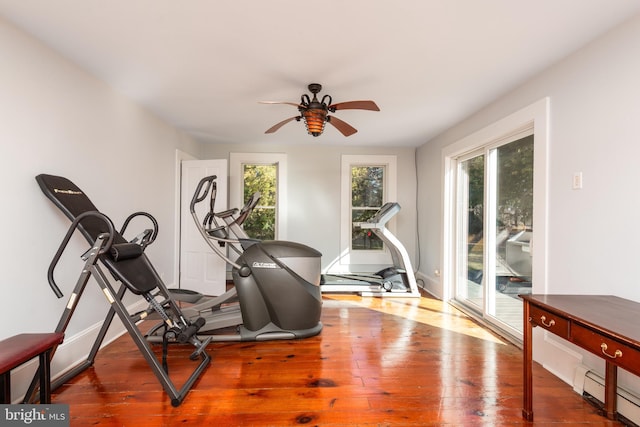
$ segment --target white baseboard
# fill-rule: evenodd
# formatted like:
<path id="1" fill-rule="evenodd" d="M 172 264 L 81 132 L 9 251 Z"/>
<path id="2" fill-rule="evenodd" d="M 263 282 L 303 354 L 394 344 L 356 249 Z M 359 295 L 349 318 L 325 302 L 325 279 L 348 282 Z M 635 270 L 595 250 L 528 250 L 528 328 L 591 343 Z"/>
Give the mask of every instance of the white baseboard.
<path id="1" fill-rule="evenodd" d="M 574 382 L 574 390 L 581 394 L 585 393 L 602 403 L 604 402 L 604 377 L 600 374 L 586 367 L 579 365 L 576 371 L 576 379 Z M 616 403 L 617 407 L 617 412 L 622 416 L 636 425 L 640 425 L 640 397 L 635 393 L 618 386 Z"/>
<path id="2" fill-rule="evenodd" d="M 434 278 L 427 275 L 423 273 L 418 271 L 415 275 L 419 287 L 426 292 L 435 298 L 442 299 L 441 290 L 440 291 L 441 286 L 439 281 Z"/>

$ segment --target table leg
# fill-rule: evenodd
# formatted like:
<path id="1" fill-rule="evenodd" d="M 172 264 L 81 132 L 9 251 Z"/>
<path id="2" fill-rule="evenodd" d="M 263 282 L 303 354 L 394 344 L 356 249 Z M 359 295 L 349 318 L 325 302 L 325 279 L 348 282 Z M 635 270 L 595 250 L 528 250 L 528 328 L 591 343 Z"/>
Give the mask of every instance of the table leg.
<path id="1" fill-rule="evenodd" d="M 528 301 L 524 301 L 523 304 L 523 356 L 523 407 L 522 414 L 523 418 L 529 421 L 533 421 L 532 394 L 532 325 L 530 321 L 530 306 Z"/>
<path id="2" fill-rule="evenodd" d="M 0 375 L 0 404 L 11 404 L 11 372 L 9 369 L 8 371 Z"/>
<path id="3" fill-rule="evenodd" d="M 617 418 L 617 366 L 607 360 L 606 362 L 605 383 L 605 396 L 604 409 L 607 418 L 613 420 Z"/>

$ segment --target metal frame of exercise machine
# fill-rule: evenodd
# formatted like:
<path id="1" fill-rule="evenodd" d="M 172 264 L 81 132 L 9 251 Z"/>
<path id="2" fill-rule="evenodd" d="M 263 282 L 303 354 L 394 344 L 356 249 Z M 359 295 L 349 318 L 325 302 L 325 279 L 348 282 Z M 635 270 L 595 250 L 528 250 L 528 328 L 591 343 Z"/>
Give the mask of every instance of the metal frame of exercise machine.
<path id="1" fill-rule="evenodd" d="M 370 230 L 384 242 L 392 257 L 393 266 L 385 268 L 375 273 L 327 273 L 322 275 L 321 287 L 322 293 L 358 293 L 363 296 L 398 297 L 421 297 L 409 256 L 404 246 L 391 231 L 386 228 L 387 222 L 401 210 L 400 205 L 396 202 L 388 202 L 381 207 L 368 222 L 360 223 L 360 228 Z"/>
<path id="2" fill-rule="evenodd" d="M 142 239 L 143 245 L 138 242 L 127 242 L 122 236 L 127 225 L 132 218 L 139 215 L 151 216 L 145 213 L 135 213 L 129 217 L 120 233 L 115 230 L 112 221 L 98 210 L 75 184 L 63 177 L 42 174 L 35 177 L 44 193 L 72 222 L 50 265 L 48 272 L 49 284 L 58 298 L 64 296 L 54 280 L 54 271 L 72 236 L 78 229 L 92 247 L 82 255 L 84 264 L 72 293 L 56 328 L 56 332 L 64 332 L 68 325 L 91 276 L 96 281 L 110 306 L 102 326 L 86 360 L 63 375 L 51 384 L 54 389 L 91 366 L 114 318 L 118 316 L 160 383 L 170 398 L 172 406 L 179 406 L 191 388 L 212 360 L 206 351 L 209 340 L 200 340 L 196 334 L 205 321 L 201 319 L 188 320 L 179 307 L 144 253 L 144 246 L 154 240 L 157 228 L 150 239 Z M 195 348 L 189 359 L 200 361 L 181 387 L 177 386 L 169 375 L 166 360 L 169 342 L 191 345 Z M 163 320 L 163 347 L 162 362 L 159 361 L 144 333 L 139 329 L 138 323 L 150 316 L 157 316 Z M 148 309 L 131 315 L 122 300 L 127 291 L 143 297 L 148 304 Z M 31 401 L 37 388 L 37 372 L 24 400 Z M 101 266 L 108 270 L 112 278 L 121 283 L 117 291 Z"/>
<path id="3" fill-rule="evenodd" d="M 232 266 L 233 288 L 219 296 L 191 295 L 186 291 L 192 305 L 183 308 L 183 313 L 190 318 L 202 318 L 205 322 L 198 332 L 199 336 L 216 341 L 259 341 L 297 339 L 311 337 L 320 333 L 323 326 L 321 322 L 322 295 L 320 290 L 321 254 L 314 249 L 299 243 L 283 241 L 261 241 L 249 238 L 240 226 L 257 201 L 259 194 L 254 196 L 237 215 L 237 210 L 230 210 L 217 214 L 213 213 L 217 177 L 213 175 L 202 178 L 195 191 L 190 204 L 190 211 L 198 230 L 210 248 L 228 264 Z M 198 217 L 195 206 L 209 197 L 209 212 L 202 222 Z M 226 245 L 237 245 L 238 260 L 233 261 L 225 252 Z M 155 327 L 149 333 L 149 339 L 158 340 Z M 216 216 L 224 220 L 224 226 L 215 221 Z M 177 290 L 178 300 L 185 290 Z"/>

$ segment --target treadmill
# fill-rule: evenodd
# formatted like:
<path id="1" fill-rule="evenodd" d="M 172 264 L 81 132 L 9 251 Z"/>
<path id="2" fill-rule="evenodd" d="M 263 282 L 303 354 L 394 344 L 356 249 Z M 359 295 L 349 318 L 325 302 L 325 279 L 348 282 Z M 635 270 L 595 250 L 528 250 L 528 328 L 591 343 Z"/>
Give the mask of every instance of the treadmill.
<path id="1" fill-rule="evenodd" d="M 408 254 L 404 246 L 386 227 L 387 222 L 397 214 L 401 208 L 397 202 L 389 202 L 384 204 L 368 222 L 359 224 L 361 228 L 370 230 L 383 241 L 390 252 L 392 258 L 393 266 L 387 267 L 375 273 L 329 273 L 321 275 L 321 293 L 357 293 L 363 296 L 396 297 L 421 297 Z"/>

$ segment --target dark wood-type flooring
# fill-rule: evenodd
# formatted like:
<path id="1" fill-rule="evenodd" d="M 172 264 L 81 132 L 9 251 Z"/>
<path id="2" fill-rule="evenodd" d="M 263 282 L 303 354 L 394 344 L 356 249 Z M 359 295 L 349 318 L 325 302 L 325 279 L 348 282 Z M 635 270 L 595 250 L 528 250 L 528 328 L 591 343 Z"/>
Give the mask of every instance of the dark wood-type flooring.
<path id="1" fill-rule="evenodd" d="M 322 319 L 325 328 L 319 336 L 301 340 L 252 343 L 213 343 L 208 348 L 213 361 L 179 407 L 174 407 L 128 335 L 122 336 L 99 352 L 95 365 L 54 392 L 51 402 L 70 404 L 71 426 L 105 425 L 110 426 L 357 426 L 485 426 L 552 425 L 618 426 L 622 424 L 604 419 L 593 406 L 538 364 L 534 365 L 534 423 L 527 423 L 521 418 L 522 400 L 522 353 L 520 349 L 482 328 L 451 306 L 430 298 L 410 299 L 363 298 L 347 295 L 325 295 Z M 194 363 L 188 359 L 191 348 L 170 346 L 169 366 L 172 377 L 176 378 Z"/>

